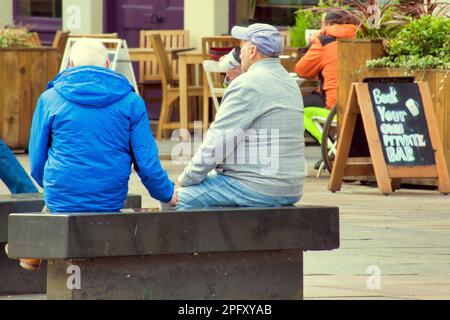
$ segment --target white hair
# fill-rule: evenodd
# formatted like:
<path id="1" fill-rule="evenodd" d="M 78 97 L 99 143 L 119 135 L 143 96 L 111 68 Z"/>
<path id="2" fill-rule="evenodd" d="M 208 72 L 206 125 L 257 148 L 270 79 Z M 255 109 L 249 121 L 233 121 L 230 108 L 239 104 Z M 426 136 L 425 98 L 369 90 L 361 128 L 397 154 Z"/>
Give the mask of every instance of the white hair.
<path id="1" fill-rule="evenodd" d="M 82 38 L 74 43 L 71 49 L 69 58 L 72 63 L 74 67 L 83 66 L 89 66 L 106 67 L 106 64 L 109 58 L 107 48 L 98 40 L 94 39 Z"/>

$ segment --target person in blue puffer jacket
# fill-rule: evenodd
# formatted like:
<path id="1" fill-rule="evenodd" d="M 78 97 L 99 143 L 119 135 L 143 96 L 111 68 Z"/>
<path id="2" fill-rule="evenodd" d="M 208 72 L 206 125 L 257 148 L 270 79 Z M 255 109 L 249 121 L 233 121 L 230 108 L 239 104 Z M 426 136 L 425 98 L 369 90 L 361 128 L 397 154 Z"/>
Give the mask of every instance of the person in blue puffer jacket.
<path id="1" fill-rule="evenodd" d="M 47 89 L 39 98 L 33 119 L 29 149 L 31 175 L 40 186 L 44 188 L 44 199 L 49 211 L 53 213 L 66 212 L 115 212 L 122 209 L 128 193 L 128 185 L 132 164 L 151 196 L 161 202 L 176 206 L 178 201 L 174 185 L 169 179 L 159 160 L 157 146 L 151 132 L 145 104 L 128 80 L 121 75 L 108 69 L 110 63 L 107 50 L 98 40 L 83 39 L 75 42 L 70 54 L 70 68 L 62 72 L 49 84 Z"/>

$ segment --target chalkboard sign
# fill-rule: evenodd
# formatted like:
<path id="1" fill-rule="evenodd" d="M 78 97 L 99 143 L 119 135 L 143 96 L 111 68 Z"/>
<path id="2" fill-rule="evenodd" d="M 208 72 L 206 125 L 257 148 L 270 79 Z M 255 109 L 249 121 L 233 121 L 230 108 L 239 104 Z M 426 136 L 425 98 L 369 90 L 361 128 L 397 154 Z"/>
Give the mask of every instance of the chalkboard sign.
<path id="1" fill-rule="evenodd" d="M 450 193 L 450 178 L 444 155 L 428 84 L 423 82 L 408 83 L 408 81 L 392 82 L 387 79 L 377 79 L 364 83 L 353 83 L 346 108 L 343 113 L 342 128 L 339 133 L 337 149 L 329 186 L 330 191 L 335 192 L 340 190 L 344 177 L 365 176 L 363 177 L 375 176 L 380 191 L 387 195 L 400 188 L 402 179 L 409 178 L 437 178 L 440 192 L 446 194 Z M 361 136 L 361 131 L 365 133 L 369 154 L 353 155 L 351 151 L 355 136 Z M 363 128 L 359 127 L 362 122 Z"/>
<path id="2" fill-rule="evenodd" d="M 369 89 L 375 116 L 378 131 L 383 151 L 386 164 L 394 166 L 420 166 L 435 165 L 435 157 L 431 142 L 426 118 L 422 100 L 418 86 L 414 83 L 395 83 L 391 84 L 369 83 Z"/>

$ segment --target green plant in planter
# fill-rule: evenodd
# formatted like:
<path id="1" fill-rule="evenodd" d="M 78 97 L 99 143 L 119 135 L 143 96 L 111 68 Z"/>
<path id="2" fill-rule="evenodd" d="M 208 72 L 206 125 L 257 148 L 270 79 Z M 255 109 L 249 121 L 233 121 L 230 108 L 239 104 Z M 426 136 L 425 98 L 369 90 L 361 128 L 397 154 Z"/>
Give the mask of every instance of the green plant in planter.
<path id="1" fill-rule="evenodd" d="M 297 47 L 304 48 L 307 44 L 305 37 L 305 30 L 317 30 L 321 29 L 323 17 L 327 11 L 334 8 L 337 9 L 347 9 L 350 7 L 341 1 L 331 0 L 320 0 L 318 5 L 308 9 L 301 9 L 296 12 L 296 23 L 294 27 L 290 27 L 289 29 L 291 33 L 291 47 Z"/>
<path id="2" fill-rule="evenodd" d="M 322 14 L 314 12 L 313 10 L 306 9 L 304 10 L 298 10 L 296 13 L 296 23 L 294 27 L 290 27 L 289 30 L 291 34 L 291 47 L 298 47 L 302 48 L 306 46 L 305 31 L 309 29 L 320 29 L 321 26 Z"/>
<path id="3" fill-rule="evenodd" d="M 9 28 L 7 29 L 0 30 L 0 48 L 26 48 L 31 47 L 32 39 L 32 34 L 28 33 L 26 30 L 22 29 Z"/>
<path id="4" fill-rule="evenodd" d="M 450 2 L 443 2 L 446 0 L 403 0 L 402 3 L 398 5 L 398 9 L 405 14 L 413 17 L 418 18 L 424 15 L 435 16 L 449 16 L 450 10 Z"/>
<path id="5" fill-rule="evenodd" d="M 350 4 L 350 9 L 347 10 L 348 15 L 353 18 L 354 23 L 358 25 L 358 32 L 357 37 L 361 39 L 388 39 L 393 37 L 410 21 L 410 17 L 403 14 L 399 8 L 398 1 L 396 0 L 379 1 L 373 0 L 366 1 L 358 0 L 347 0 L 346 3 Z"/>
<path id="6" fill-rule="evenodd" d="M 391 40 L 388 49 L 388 56 L 383 58 L 374 60 L 367 62 L 367 67 L 371 68 L 382 67 L 400 67 L 410 69 L 427 69 L 431 68 L 450 69 L 450 19 L 445 17 L 436 17 L 425 15 L 417 19 L 411 21 L 395 38 Z"/>

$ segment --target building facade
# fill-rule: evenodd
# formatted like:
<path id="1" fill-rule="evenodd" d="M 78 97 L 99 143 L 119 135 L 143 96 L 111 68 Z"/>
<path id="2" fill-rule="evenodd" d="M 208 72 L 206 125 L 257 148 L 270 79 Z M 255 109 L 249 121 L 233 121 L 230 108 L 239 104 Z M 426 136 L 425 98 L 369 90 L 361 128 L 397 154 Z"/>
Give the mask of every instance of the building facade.
<path id="1" fill-rule="evenodd" d="M 139 30 L 178 29 L 186 29 L 191 31 L 193 41 L 192 46 L 197 46 L 202 36 L 227 33 L 233 21 L 234 14 L 230 14 L 230 8 L 234 9 L 236 0 L 86 0 L 0 0 L 0 27 L 11 25 L 20 25 L 28 27 L 31 31 L 39 33 L 42 42 L 47 45 L 52 43 L 55 33 L 59 30 L 70 31 L 76 34 L 93 34 L 116 32 L 123 38 L 127 39 L 130 47 L 139 47 Z"/>
<path id="2" fill-rule="evenodd" d="M 13 24 L 27 26 L 31 31 L 39 33 L 42 42 L 46 45 L 51 44 L 57 30 L 63 30 L 81 34 L 118 32 L 121 37 L 127 39 L 130 47 L 139 47 L 139 30 L 172 29 L 185 29 L 191 31 L 192 47 L 199 47 L 201 37 L 214 35 L 227 34 L 234 24 L 245 25 L 255 22 L 265 22 L 284 27 L 295 22 L 295 11 L 302 6 L 307 6 L 318 2 L 320 0 L 0 0 L 0 27 Z"/>

